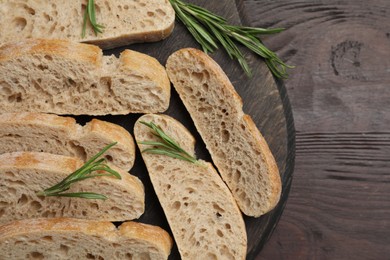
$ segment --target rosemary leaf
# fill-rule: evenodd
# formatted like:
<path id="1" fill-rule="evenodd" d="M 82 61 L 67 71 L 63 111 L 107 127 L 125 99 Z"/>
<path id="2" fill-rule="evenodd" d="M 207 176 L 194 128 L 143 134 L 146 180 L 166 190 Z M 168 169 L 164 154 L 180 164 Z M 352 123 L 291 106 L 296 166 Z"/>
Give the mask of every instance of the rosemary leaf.
<path id="1" fill-rule="evenodd" d="M 54 195 L 45 195 L 48 196 L 67 197 L 75 197 L 87 199 L 99 199 L 104 200 L 108 199 L 106 196 L 101 194 L 89 192 L 80 192 L 76 193 L 61 193 Z"/>
<path id="2" fill-rule="evenodd" d="M 103 33 L 104 26 L 97 23 L 96 20 L 96 13 L 94 0 L 88 0 L 88 2 L 84 13 L 83 20 L 82 35 L 81 35 L 84 39 L 86 34 L 87 21 L 88 19 L 90 23 L 95 34 L 96 35 L 99 33 Z"/>
<path id="3" fill-rule="evenodd" d="M 88 15 L 87 8 L 85 12 L 84 11 L 83 20 L 82 33 L 81 37 L 84 38 L 85 38 L 86 33 L 87 19 Z"/>
<path id="4" fill-rule="evenodd" d="M 196 164 L 201 165 L 201 164 L 195 157 L 191 155 L 183 149 L 180 146 L 173 138 L 169 136 L 157 125 L 152 122 L 149 123 L 142 121 L 139 122 L 143 124 L 150 128 L 153 132 L 153 134 L 161 139 L 161 142 L 157 141 L 143 141 L 138 143 L 152 146 L 152 148 L 143 149 L 142 153 L 146 152 L 149 153 L 164 155 L 186 161 Z"/>
<path id="5" fill-rule="evenodd" d="M 174 158 L 175 158 L 187 161 L 194 163 L 197 161 L 196 159 L 189 157 L 184 156 L 181 154 L 177 152 L 172 152 L 168 150 L 164 150 L 160 148 L 148 148 L 150 149 L 145 149 L 141 152 L 148 152 L 148 153 L 164 155 Z"/>
<path id="6" fill-rule="evenodd" d="M 276 28 L 268 29 L 244 26 L 237 26 L 228 24 L 226 19 L 206 9 L 196 5 L 187 3 L 181 0 L 169 0 L 175 10 L 176 16 L 187 28 L 194 38 L 201 46 L 206 53 L 215 51 L 220 44 L 232 59 L 236 59 L 247 75 L 251 77 L 251 71 L 245 58 L 236 45 L 235 41 L 246 47 L 264 59 L 266 64 L 274 76 L 278 78 L 287 78 L 287 68 L 294 68 L 286 64 L 273 52 L 266 47 L 257 36 L 261 35 L 278 33 L 284 30 L 283 28 Z"/>
<path id="7" fill-rule="evenodd" d="M 103 195 L 95 193 L 89 192 L 65 193 L 64 192 L 70 189 L 71 185 L 74 183 L 82 181 L 86 179 L 100 177 L 104 176 L 117 178 L 118 179 L 122 179 L 119 173 L 112 169 L 106 164 L 106 160 L 103 158 L 98 159 L 109 149 L 116 144 L 116 142 L 108 145 L 90 159 L 81 167 L 58 183 L 42 191 L 36 192 L 37 196 L 49 196 L 72 197 L 76 197 L 90 199 L 107 199 L 107 197 Z"/>

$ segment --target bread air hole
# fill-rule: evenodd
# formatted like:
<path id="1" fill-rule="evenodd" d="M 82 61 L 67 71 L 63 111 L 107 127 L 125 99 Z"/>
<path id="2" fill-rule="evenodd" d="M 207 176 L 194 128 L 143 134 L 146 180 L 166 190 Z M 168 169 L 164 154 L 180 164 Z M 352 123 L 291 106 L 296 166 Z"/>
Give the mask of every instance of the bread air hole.
<path id="1" fill-rule="evenodd" d="M 60 246 L 60 250 L 59 251 L 62 255 L 66 256 L 68 255 L 69 247 L 65 245 L 61 244 Z"/>
<path id="2" fill-rule="evenodd" d="M 46 22 L 50 22 L 52 19 L 53 18 L 46 13 L 43 13 L 43 16 Z"/>
<path id="3" fill-rule="evenodd" d="M 241 171 L 237 169 L 236 169 L 233 175 L 233 179 L 235 183 L 236 181 L 236 183 L 240 180 L 241 176 Z"/>
<path id="4" fill-rule="evenodd" d="M 213 110 L 212 109 L 211 107 L 199 107 L 198 110 L 199 112 L 204 113 L 209 113 Z"/>
<path id="5" fill-rule="evenodd" d="M 224 237 L 224 235 L 222 231 L 218 229 L 216 232 L 219 237 Z"/>
<path id="6" fill-rule="evenodd" d="M 215 260 L 219 258 L 214 254 L 212 253 L 207 253 L 207 259 L 213 260 L 214 258 Z"/>
<path id="7" fill-rule="evenodd" d="M 203 72 L 192 72 L 191 77 L 192 75 L 193 82 L 198 83 L 199 83 L 203 82 L 203 78 L 204 76 Z"/>
<path id="8" fill-rule="evenodd" d="M 13 20 L 12 24 L 13 22 L 13 27 L 17 29 L 15 30 L 20 32 L 24 30 L 27 24 L 27 22 L 25 18 L 21 17 L 17 17 Z"/>
<path id="9" fill-rule="evenodd" d="M 50 28 L 48 32 L 49 35 L 51 35 L 55 30 L 58 23 L 56 21 Z"/>
<path id="10" fill-rule="evenodd" d="M 181 206 L 181 203 L 178 201 L 176 201 L 172 204 L 172 208 L 176 210 L 179 210 Z"/>
<path id="11" fill-rule="evenodd" d="M 30 255 L 32 259 L 44 259 L 44 255 L 42 253 L 38 252 L 32 252 Z M 28 259 L 30 259 L 30 257 L 25 258 Z"/>
<path id="12" fill-rule="evenodd" d="M 105 159 L 110 162 L 114 161 L 113 160 L 113 157 L 110 155 L 105 155 Z"/>
<path id="13" fill-rule="evenodd" d="M 86 255 L 86 259 L 92 259 L 103 260 L 105 259 L 101 256 L 97 255 L 97 256 L 90 253 L 89 253 Z"/>
<path id="14" fill-rule="evenodd" d="M 45 236 L 40 239 L 47 242 L 53 242 L 54 241 L 52 236 Z"/>
<path id="15" fill-rule="evenodd" d="M 156 11 L 158 15 L 162 16 L 166 16 L 166 12 L 165 12 L 161 9 L 157 9 L 154 11 Z"/>
<path id="16" fill-rule="evenodd" d="M 229 131 L 225 130 L 223 130 L 222 133 L 222 141 L 224 142 L 228 142 L 230 138 L 230 134 Z"/>
<path id="17" fill-rule="evenodd" d="M 8 100 L 10 103 L 17 102 L 15 103 L 20 103 L 22 100 L 21 93 L 18 93 L 8 96 Z"/>
<path id="18" fill-rule="evenodd" d="M 28 14 L 33 15 L 35 15 L 35 10 L 32 8 L 26 5 L 25 4 L 24 8 Z"/>
<path id="19" fill-rule="evenodd" d="M 25 205 L 28 201 L 28 197 L 24 194 L 22 194 L 20 198 L 18 200 L 17 204 L 20 206 Z"/>
<path id="20" fill-rule="evenodd" d="M 223 213 L 226 211 L 218 205 L 219 204 L 213 203 L 213 208 L 218 212 Z"/>

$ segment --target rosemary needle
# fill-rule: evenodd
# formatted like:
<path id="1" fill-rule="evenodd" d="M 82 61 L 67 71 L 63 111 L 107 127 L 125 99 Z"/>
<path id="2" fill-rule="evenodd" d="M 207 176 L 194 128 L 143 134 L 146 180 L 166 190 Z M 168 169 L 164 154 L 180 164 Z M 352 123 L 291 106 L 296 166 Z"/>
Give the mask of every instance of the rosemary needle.
<path id="1" fill-rule="evenodd" d="M 76 197 L 88 199 L 108 199 L 105 195 L 100 194 L 91 192 L 86 192 L 64 193 L 69 189 L 72 184 L 86 179 L 103 176 L 110 176 L 121 180 L 121 177 L 119 173 L 112 169 L 106 164 L 106 160 L 103 158 L 98 159 L 102 155 L 109 149 L 116 144 L 116 142 L 108 145 L 90 159 L 81 167 L 72 173 L 60 182 L 53 186 L 42 191 L 37 192 L 37 196 L 49 196 L 72 197 Z M 93 173 L 95 172 L 107 172 L 105 173 Z"/>
<path id="2" fill-rule="evenodd" d="M 87 21 L 88 19 L 93 29 L 96 35 L 103 32 L 104 26 L 101 25 L 96 22 L 96 14 L 94 0 L 88 0 L 88 2 L 84 13 L 83 20 L 82 34 L 82 38 L 85 38 L 86 33 Z"/>
<path id="3" fill-rule="evenodd" d="M 267 29 L 252 27 L 228 25 L 226 19 L 203 8 L 196 5 L 186 3 L 180 0 L 169 0 L 174 9 L 177 17 L 187 28 L 206 53 L 215 51 L 219 44 L 223 47 L 231 59 L 236 59 L 247 75 L 251 76 L 251 71 L 247 62 L 244 56 L 234 42 L 237 42 L 243 45 L 258 55 L 265 59 L 265 62 L 273 75 L 278 78 L 287 78 L 287 68 L 294 68 L 286 64 L 273 52 L 266 47 L 257 36 L 260 35 L 277 33 L 284 30 L 281 28 Z"/>
<path id="4" fill-rule="evenodd" d="M 180 146 L 173 138 L 169 136 L 157 125 L 152 122 L 149 123 L 142 121 L 139 122 L 143 124 L 152 129 L 154 135 L 160 138 L 162 141 L 143 141 L 139 144 L 149 145 L 153 148 L 148 148 L 143 150 L 142 152 L 147 152 L 149 153 L 165 155 L 170 157 L 179 159 L 190 162 L 196 164 L 201 164 L 195 157 L 191 155 L 183 149 Z"/>

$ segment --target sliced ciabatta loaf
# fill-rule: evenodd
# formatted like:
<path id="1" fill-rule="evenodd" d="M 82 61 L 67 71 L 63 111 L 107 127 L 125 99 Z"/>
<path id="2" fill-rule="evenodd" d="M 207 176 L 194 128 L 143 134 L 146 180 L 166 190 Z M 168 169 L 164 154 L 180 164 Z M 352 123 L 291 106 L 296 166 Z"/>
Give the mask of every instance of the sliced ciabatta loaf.
<path id="1" fill-rule="evenodd" d="M 104 260 L 121 259 L 136 259 L 140 260 L 151 259 L 168 259 L 172 245 L 172 240 L 167 232 L 159 227 L 150 225 L 133 222 L 126 222 L 122 224 L 117 228 L 109 222 L 76 219 L 72 218 L 55 218 L 53 219 L 36 219 L 16 221 L 0 226 L 0 250 L 1 254 L 0 259 L 100 259 Z"/>
<path id="2" fill-rule="evenodd" d="M 46 153 L 26 152 L 0 154 L 0 223 L 6 223 L 14 220 L 44 217 L 70 217 L 111 221 L 123 221 L 135 219 L 141 216 L 144 211 L 144 189 L 140 180 L 136 177 L 124 172 L 118 168 L 111 167 L 119 172 L 122 178 L 121 180 L 113 177 L 96 177 L 74 183 L 67 192 L 92 192 L 102 194 L 109 198 L 105 200 L 62 197 L 38 197 L 36 193 L 54 185 L 82 166 L 83 162 L 75 158 Z"/>
<path id="3" fill-rule="evenodd" d="M 0 47 L 0 112 L 45 112 L 59 114 L 71 114 L 78 115 L 82 114 L 95 115 L 161 112 L 168 108 L 170 96 L 170 83 L 164 68 L 156 59 L 141 53 L 129 50 L 123 51 L 119 58 L 113 56 L 103 56 L 101 49 L 93 45 L 77 43 L 61 40 L 30 39 L 23 41 L 7 44 Z"/>
<path id="4" fill-rule="evenodd" d="M 161 40 L 169 36 L 173 29 L 174 25 L 175 14 L 173 9 L 168 0 L 141 0 L 137 1 L 131 0 L 107 1 L 95 0 L 96 19 L 97 23 L 104 26 L 103 33 L 96 35 L 93 30 L 91 24 L 87 23 L 85 38 L 82 38 L 82 28 L 85 9 L 88 1 L 80 0 L 66 1 L 56 0 L 46 1 L 24 0 L 5 0 L 0 2 L 0 24 L 8 26 L 0 26 L 0 42 L 20 41 L 29 38 L 41 38 L 66 39 L 78 42 L 89 42 L 101 46 L 103 49 L 107 49 L 126 45 L 137 42 L 151 42 Z"/>
<path id="5" fill-rule="evenodd" d="M 146 165 L 154 188 L 166 216 L 181 255 L 182 259 L 245 259 L 247 240 L 245 226 L 241 213 L 228 188 L 211 164 L 203 161 L 196 164 L 167 156 L 143 152 L 142 156 Z M 135 124 L 135 137 L 141 151 L 151 146 L 139 143 L 145 141 L 155 141 L 159 140 L 148 127 L 140 123 L 140 121 L 151 122 L 161 127 L 164 132 L 175 140 L 185 150 L 190 154 L 194 155 L 194 138 L 183 125 L 171 117 L 160 115 L 144 115 Z"/>
<path id="6" fill-rule="evenodd" d="M 242 107 L 242 101 L 227 77 L 217 63 L 204 53 L 195 49 L 183 49 L 176 52 L 169 57 L 166 67 L 169 77 L 192 118 L 197 129 L 205 143 L 222 177 L 229 187 L 244 214 L 257 217 L 264 214 L 273 209 L 279 200 L 281 191 L 281 182 L 279 172 L 274 158 L 266 142 L 249 115 L 244 114 Z"/>
<path id="7" fill-rule="evenodd" d="M 110 163 L 125 170 L 130 170 L 134 163 L 135 155 L 135 147 L 133 139 L 129 132 L 121 126 L 108 122 L 96 119 L 93 119 L 84 126 L 77 124 L 75 119 L 70 117 L 63 117 L 51 114 L 22 112 L 20 113 L 4 113 L 0 114 L 0 154 L 21 151 L 27 151 L 42 152 L 77 157 L 84 161 L 90 158 L 96 154 L 109 144 L 116 142 L 118 143 L 106 152 L 105 156 Z"/>

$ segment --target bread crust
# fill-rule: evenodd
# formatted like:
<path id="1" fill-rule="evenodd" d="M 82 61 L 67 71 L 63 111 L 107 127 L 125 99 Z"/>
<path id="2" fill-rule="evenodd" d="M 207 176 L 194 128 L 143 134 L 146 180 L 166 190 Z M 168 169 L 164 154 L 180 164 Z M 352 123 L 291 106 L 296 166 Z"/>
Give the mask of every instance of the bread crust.
<path id="1" fill-rule="evenodd" d="M 279 200 L 281 192 L 281 181 L 279 171 L 275 160 L 265 140 L 257 128 L 251 117 L 243 112 L 243 103 L 241 98 L 235 90 L 229 79 L 218 64 L 202 51 L 190 48 L 185 48 L 174 53 L 168 58 L 166 66 L 169 77 L 191 116 L 198 131 L 202 137 L 222 177 L 231 190 L 240 208 L 245 215 L 257 217 L 267 213 L 275 207 Z M 245 169 L 238 166 L 234 166 L 238 173 L 230 172 L 229 166 L 233 170 L 233 166 L 227 164 L 235 156 L 231 150 L 228 154 L 229 159 L 221 159 L 220 154 L 228 153 L 223 149 L 238 145 L 228 136 L 223 136 L 224 131 L 220 131 L 210 135 L 210 125 L 203 124 L 209 114 L 198 111 L 203 106 L 208 108 L 214 114 L 220 113 L 222 117 L 213 117 L 216 126 L 227 125 L 236 131 L 232 133 L 230 128 L 226 130 L 247 144 L 247 150 L 240 150 L 242 156 L 249 159 L 242 167 L 249 167 L 254 174 L 247 174 Z M 261 192 L 259 183 L 266 181 L 267 196 L 265 200 L 265 195 L 259 196 Z M 257 206 L 258 202 L 254 201 L 251 197 L 263 198 L 263 204 Z M 261 162 L 260 168 L 255 166 L 257 162 Z M 221 113 L 221 107 L 227 108 Z M 255 154 L 256 159 L 248 155 Z M 215 143 L 221 144 L 216 148 Z M 244 180 L 240 177 L 245 175 Z M 186 90 L 191 89 L 191 93 Z M 193 95 L 198 92 L 198 96 Z M 244 192 L 248 196 L 243 196 Z"/>
<path id="2" fill-rule="evenodd" d="M 6 210 L 6 214 L 1 214 L 0 223 L 5 223 L 10 222 L 9 216 L 15 219 L 43 217 L 45 211 L 51 212 L 55 209 L 54 217 L 59 216 L 102 220 L 111 221 L 123 221 L 138 218 L 144 211 L 144 188 L 142 182 L 136 177 L 129 174 L 118 168 L 111 166 L 112 169 L 117 171 L 121 177 L 121 179 L 105 176 L 84 180 L 71 186 L 68 192 L 81 192 L 85 186 L 90 187 L 87 191 L 101 193 L 96 187 L 100 187 L 105 189 L 105 193 L 112 192 L 110 200 L 110 194 L 105 194 L 109 199 L 105 201 L 95 200 L 96 207 L 89 204 L 89 200 L 77 198 L 51 197 L 47 197 L 47 200 L 37 199 L 36 193 L 57 183 L 82 166 L 85 163 L 77 158 L 46 153 L 28 152 L 16 152 L 0 154 L 0 176 L 4 175 L 3 182 L 0 188 L 6 193 L 9 187 L 14 192 L 7 197 L 0 198 L 7 206 L 1 210 Z M 134 207 L 134 213 L 130 208 L 123 212 L 118 212 L 123 206 L 117 206 L 117 209 L 111 212 L 103 213 L 109 207 L 114 207 L 121 200 L 123 205 L 131 205 L 128 203 L 133 203 Z M 19 203 L 18 196 L 26 198 L 24 204 L 20 205 L 20 212 L 12 214 L 12 207 L 16 210 Z M 35 201 L 39 201 L 40 207 L 35 207 L 31 206 Z M 17 181 L 17 186 L 7 187 L 7 183 L 13 184 Z M 123 192 L 122 196 L 118 197 L 117 192 Z M 71 204 L 78 204 L 74 209 Z M 27 201 L 31 205 L 26 207 Z M 84 211 L 79 208 L 84 206 Z M 106 187 L 111 187 L 108 191 Z"/>
<path id="3" fill-rule="evenodd" d="M 4 42 L 19 41 L 28 38 L 39 38 L 66 39 L 78 42 L 84 42 L 97 45 L 104 49 L 110 49 L 135 43 L 144 42 L 152 42 L 162 40 L 169 36 L 173 30 L 175 19 L 175 13 L 169 1 L 167 0 L 147 0 L 135 1 L 127 0 L 111 2 L 109 1 L 95 1 L 96 13 L 96 21 L 105 27 L 103 33 L 95 34 L 89 24 L 87 25 L 85 38 L 82 37 L 83 18 L 86 2 L 81 0 L 67 1 L 53 0 L 48 3 L 45 1 L 30 1 L 32 0 L 20 1 L 6 0 L 0 2 L 0 23 L 9 25 L 0 29 L 0 42 Z"/>
<path id="4" fill-rule="evenodd" d="M 68 40 L 46 39 L 28 39 L 6 44 L 0 48 L 0 78 L 4 77 L 0 82 L 0 87 L 6 88 L 0 95 L 0 109 L 5 112 L 36 112 L 81 115 L 96 115 L 163 112 L 168 108 L 170 97 L 170 83 L 164 67 L 154 58 L 144 54 L 128 50 L 123 51 L 118 59 L 114 56 L 103 56 L 102 51 L 99 47 L 93 45 L 73 42 Z"/>
<path id="5" fill-rule="evenodd" d="M 16 221 L 0 226 L 0 243 L 19 236 L 24 237 L 35 234 L 44 234 L 47 236 L 65 233 L 69 238 L 76 238 L 81 234 L 91 237 L 97 237 L 104 241 L 109 245 L 113 243 L 118 243 L 131 248 L 131 244 L 135 241 L 138 243 L 144 243 L 155 250 L 159 250 L 166 260 L 170 252 L 173 244 L 173 240 L 165 230 L 157 226 L 133 222 L 124 222 L 117 228 L 110 222 L 91 220 L 86 220 L 71 218 L 58 218 L 46 219 L 43 218 L 39 219 L 33 219 Z M 111 250 L 111 246 L 106 246 L 107 250 Z M 78 245 L 82 244 L 82 241 L 78 241 Z"/>
<path id="6" fill-rule="evenodd" d="M 164 111 L 168 109 L 169 105 L 170 93 L 170 82 L 164 67 L 159 63 L 157 59 L 148 55 L 138 52 L 127 49 L 120 54 L 120 60 L 123 67 L 126 71 L 134 73 L 141 74 L 137 71 L 142 71 L 142 75 L 146 75 L 149 80 L 156 82 L 156 85 L 161 87 L 161 91 L 160 95 L 163 97 L 166 97 L 167 101 L 165 103 L 165 107 L 161 109 Z"/>
<path id="7" fill-rule="evenodd" d="M 4 62 L 9 60 L 14 59 L 20 56 L 30 54 L 52 54 L 71 59 L 79 60 L 85 62 L 95 65 L 97 67 L 101 67 L 101 59 L 103 54 L 101 49 L 95 45 L 87 44 L 80 44 L 74 43 L 68 40 L 50 39 L 41 39 L 38 38 L 34 39 L 23 40 L 18 42 L 10 42 L 1 46 L 0 49 L 0 62 Z"/>
<path id="8" fill-rule="evenodd" d="M 13 144 L 13 150 L 9 147 L 5 147 L 4 142 L 0 149 L 0 153 L 21 151 L 52 152 L 47 150 L 43 143 L 34 143 L 31 141 L 27 144 L 25 143 L 17 145 L 24 140 L 20 137 L 28 137 L 34 129 L 34 133 L 39 135 L 43 142 L 55 138 L 54 134 L 63 133 L 63 135 L 58 135 L 57 138 L 66 138 L 66 140 L 57 140 L 63 142 L 62 145 L 67 145 L 72 152 L 64 150 L 57 154 L 63 155 L 74 156 L 79 155 L 81 159 L 86 160 L 97 153 L 107 145 L 117 141 L 117 143 L 112 149 L 106 152 L 113 158 L 110 162 L 127 171 L 131 169 L 134 163 L 135 157 L 135 146 L 133 138 L 129 132 L 121 126 L 108 122 L 96 119 L 93 119 L 84 126 L 77 124 L 75 119 L 71 117 L 64 117 L 51 114 L 22 112 L 20 113 L 4 113 L 0 114 L 0 140 L 4 140 L 7 136 L 14 135 Z M 78 151 L 80 148 L 84 150 L 80 154 Z M 93 147 L 89 147 L 94 143 L 96 143 Z M 30 136 L 32 140 L 35 136 Z"/>

